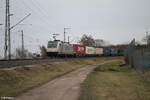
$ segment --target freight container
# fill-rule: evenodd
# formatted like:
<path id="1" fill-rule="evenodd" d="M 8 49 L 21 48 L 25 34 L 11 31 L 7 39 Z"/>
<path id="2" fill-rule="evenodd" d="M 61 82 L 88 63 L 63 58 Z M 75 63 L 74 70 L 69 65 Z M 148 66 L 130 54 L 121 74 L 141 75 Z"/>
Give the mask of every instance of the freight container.
<path id="1" fill-rule="evenodd" d="M 111 55 L 113 56 L 117 56 L 118 54 L 118 49 L 111 49 Z"/>
<path id="2" fill-rule="evenodd" d="M 103 53 L 103 48 L 95 48 L 95 55 L 102 55 Z"/>
<path id="3" fill-rule="evenodd" d="M 84 45 L 74 44 L 73 46 L 75 55 L 76 54 L 80 54 L 78 55 L 83 54 L 81 55 L 85 54 L 85 51 L 86 49 Z"/>
<path id="4" fill-rule="evenodd" d="M 86 55 L 94 55 L 95 53 L 95 48 L 94 47 L 90 47 L 86 46 Z"/>
<path id="5" fill-rule="evenodd" d="M 111 49 L 107 48 L 104 48 L 103 51 L 103 55 L 108 56 L 112 55 L 111 54 Z"/>

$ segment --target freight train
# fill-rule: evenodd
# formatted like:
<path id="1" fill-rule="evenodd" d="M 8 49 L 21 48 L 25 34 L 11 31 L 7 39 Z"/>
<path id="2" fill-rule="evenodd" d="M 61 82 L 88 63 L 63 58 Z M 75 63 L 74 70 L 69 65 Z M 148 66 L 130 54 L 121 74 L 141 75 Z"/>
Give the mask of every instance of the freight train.
<path id="1" fill-rule="evenodd" d="M 47 47 L 47 55 L 51 57 L 59 57 L 57 56 L 62 57 L 84 57 L 88 56 L 86 57 L 97 56 L 122 56 L 123 54 L 123 50 L 116 49 L 102 48 L 91 47 L 78 44 L 73 44 L 65 43 L 59 40 L 55 40 L 53 41 L 49 41 Z"/>

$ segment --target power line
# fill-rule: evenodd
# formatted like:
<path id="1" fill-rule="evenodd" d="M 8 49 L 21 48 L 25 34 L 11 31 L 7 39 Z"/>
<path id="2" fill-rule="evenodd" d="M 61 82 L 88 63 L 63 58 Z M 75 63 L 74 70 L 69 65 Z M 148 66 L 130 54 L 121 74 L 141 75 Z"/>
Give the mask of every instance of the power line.
<path id="1" fill-rule="evenodd" d="M 39 7 L 41 6 L 39 2 L 37 1 L 39 0 L 34 0 L 34 2 L 33 1 L 33 0 L 30 1 L 34 3 L 35 1 L 35 4 L 37 4 L 36 8 L 37 7 L 38 7 L 43 15 L 48 16 L 46 17 L 50 17 L 46 14 L 50 13 L 49 12 L 48 13 L 46 9 L 43 8 L 45 7 Z M 55 27 L 57 25 L 52 25 Z"/>
<path id="2" fill-rule="evenodd" d="M 33 5 L 38 9 L 39 9 L 39 10 L 42 14 L 47 16 L 47 14 L 46 10 L 40 10 L 43 8 L 41 8 L 39 3 L 35 0 L 33 1 L 34 0 L 30 0 Z"/>
<path id="3" fill-rule="evenodd" d="M 45 15 L 41 9 L 38 7 L 40 6 L 38 6 L 31 0 L 32 5 L 35 5 L 31 7 L 33 7 L 37 9 L 38 9 L 38 11 L 33 9 L 23 0 L 21 0 L 27 7 L 29 9 L 39 15 L 38 17 L 40 17 L 40 21 L 41 20 L 46 24 L 49 26 L 53 26 L 51 24 L 47 22 L 48 21 L 44 19 L 46 19 L 44 15 Z M 49 29 L 49 28 L 48 27 L 48 29 Z"/>
<path id="4" fill-rule="evenodd" d="M 31 13 L 26 16 L 21 20 L 17 23 L 11 27 L 10 26 L 10 30 L 17 26 L 18 25 L 31 15 Z"/>

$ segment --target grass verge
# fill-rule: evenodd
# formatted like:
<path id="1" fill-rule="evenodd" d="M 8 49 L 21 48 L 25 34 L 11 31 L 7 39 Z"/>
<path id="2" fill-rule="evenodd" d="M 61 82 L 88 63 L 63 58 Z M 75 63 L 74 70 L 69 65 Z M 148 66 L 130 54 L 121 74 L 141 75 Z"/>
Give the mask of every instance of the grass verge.
<path id="1" fill-rule="evenodd" d="M 88 75 L 87 79 L 84 81 L 81 87 L 81 93 L 79 99 L 80 100 L 150 100 L 150 82 L 146 81 L 136 70 L 130 68 L 130 66 L 119 67 L 119 64 L 124 63 L 120 60 L 118 61 L 101 65 L 97 68 L 96 67 L 95 71 Z"/>
<path id="2" fill-rule="evenodd" d="M 33 65 L 30 67 L 20 67 L 13 69 L 0 70 L 0 97 L 3 96 L 15 96 L 32 88 L 43 84 L 59 76 L 63 75 L 76 69 L 79 68 L 83 67 L 87 65 L 98 63 L 100 63 L 109 60 L 116 59 L 118 58 L 113 58 L 107 57 L 109 58 L 99 58 L 81 59 L 75 59 L 72 61 L 60 62 L 56 62 L 48 64 L 34 65 Z"/>

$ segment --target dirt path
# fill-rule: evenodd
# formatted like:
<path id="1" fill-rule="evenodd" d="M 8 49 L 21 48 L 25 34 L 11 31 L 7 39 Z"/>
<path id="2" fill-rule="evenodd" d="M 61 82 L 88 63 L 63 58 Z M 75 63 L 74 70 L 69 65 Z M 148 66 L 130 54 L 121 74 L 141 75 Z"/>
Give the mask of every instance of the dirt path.
<path id="1" fill-rule="evenodd" d="M 26 93 L 25 93 L 20 96 L 16 97 L 15 100 L 77 100 L 79 95 L 80 89 L 80 85 L 86 77 L 88 73 L 89 73 L 97 66 L 95 65 L 91 66 L 89 66 L 78 69 L 68 74 L 53 80 L 53 81 L 50 82 L 42 86 L 31 90 Z"/>

